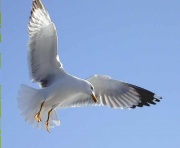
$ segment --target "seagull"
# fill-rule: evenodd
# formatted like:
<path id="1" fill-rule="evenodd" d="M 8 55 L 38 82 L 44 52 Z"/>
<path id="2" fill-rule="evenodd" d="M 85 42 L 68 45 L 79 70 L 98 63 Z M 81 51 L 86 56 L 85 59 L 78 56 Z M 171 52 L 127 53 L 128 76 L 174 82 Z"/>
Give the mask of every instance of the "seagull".
<path id="1" fill-rule="evenodd" d="M 57 109 L 61 109 L 74 107 L 93 106 L 105 106 L 110 107 L 116 109 L 133 109 L 137 107 L 150 106 L 151 104 L 155 105 L 162 97 L 157 96 L 156 94 L 143 88 L 127 83 L 113 79 L 111 77 L 104 75 L 95 75 L 86 79 L 82 79 L 74 76 L 70 74 L 65 71 L 58 55 L 58 40 L 56 28 L 43 4 L 41 0 L 33 0 L 31 14 L 29 19 L 28 30 L 29 35 L 28 50 L 28 62 L 30 77 L 32 81 L 39 84 L 40 89 L 36 89 L 23 84 L 20 87 L 18 94 L 17 100 L 20 111 L 25 120 L 33 126 L 40 129 L 44 129 L 50 132 L 50 128 L 61 125 L 57 115 Z"/>

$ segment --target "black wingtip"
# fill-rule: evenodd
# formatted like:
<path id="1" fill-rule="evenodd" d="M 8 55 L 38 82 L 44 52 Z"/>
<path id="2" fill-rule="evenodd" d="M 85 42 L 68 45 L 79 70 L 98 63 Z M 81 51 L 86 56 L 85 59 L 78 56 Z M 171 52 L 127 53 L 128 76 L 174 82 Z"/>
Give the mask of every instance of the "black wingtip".
<path id="1" fill-rule="evenodd" d="M 36 9 L 44 9 L 45 11 L 45 8 L 42 2 L 40 1 L 42 0 L 33 0 L 32 5 L 30 16 L 30 20 L 33 14 Z"/>
<path id="2" fill-rule="evenodd" d="M 139 95 L 141 102 L 137 105 L 133 105 L 131 108 L 133 109 L 137 107 L 141 107 L 145 106 L 156 105 L 157 102 L 161 102 L 159 101 L 163 98 L 159 96 L 158 96 L 154 93 L 143 88 L 130 84 L 127 84 L 134 89 L 135 89 L 135 90 Z"/>

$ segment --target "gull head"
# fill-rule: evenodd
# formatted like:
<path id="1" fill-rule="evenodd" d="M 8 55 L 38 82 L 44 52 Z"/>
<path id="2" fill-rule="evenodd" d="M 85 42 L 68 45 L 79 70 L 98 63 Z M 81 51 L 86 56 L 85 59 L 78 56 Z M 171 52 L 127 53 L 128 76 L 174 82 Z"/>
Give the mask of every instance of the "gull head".
<path id="1" fill-rule="evenodd" d="M 83 86 L 86 91 L 87 94 L 90 95 L 94 102 L 97 103 L 98 101 L 98 100 L 95 94 L 95 90 L 94 87 L 90 82 L 86 81 L 85 80 L 86 84 L 85 86 Z M 88 84 L 89 85 L 87 85 L 87 84 Z"/>

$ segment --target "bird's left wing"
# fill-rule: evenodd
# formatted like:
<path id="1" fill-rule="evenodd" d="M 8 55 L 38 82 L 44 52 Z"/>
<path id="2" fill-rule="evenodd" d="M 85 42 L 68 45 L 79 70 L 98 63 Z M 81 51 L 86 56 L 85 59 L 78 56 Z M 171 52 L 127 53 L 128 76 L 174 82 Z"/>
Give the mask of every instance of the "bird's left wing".
<path id="1" fill-rule="evenodd" d="M 149 106 L 152 104 L 156 105 L 155 104 L 160 101 L 161 97 L 158 96 L 152 92 L 134 85 L 109 78 L 111 77 L 99 75 L 95 75 L 95 76 L 88 78 L 87 81 L 88 81 L 93 85 L 98 102 L 94 102 L 92 97 L 90 96 L 85 95 L 81 94 L 78 94 L 71 99 L 67 99 L 64 103 L 60 108 L 78 107 L 91 106 L 107 106 L 113 108 L 119 108 L 123 109 L 141 107 L 145 106 Z"/>
<path id="2" fill-rule="evenodd" d="M 133 108 L 137 107 L 150 106 L 150 104 L 155 104 L 160 101 L 161 97 L 159 97 L 155 94 L 154 93 L 147 90 L 134 85 L 119 81 L 111 79 L 110 77 L 106 76 L 98 75 L 94 75 L 96 76 L 91 77 L 88 79 L 87 79 L 94 87 L 96 96 L 98 99 L 98 103 L 99 105 L 108 106 L 114 108 L 123 108 L 121 109 L 128 108 Z"/>
<path id="3" fill-rule="evenodd" d="M 55 75 L 59 72 L 59 68 L 62 67 L 57 51 L 57 35 L 56 28 L 54 24 L 51 20 L 49 15 L 44 6 L 41 0 L 33 0 L 32 8 L 28 26 L 29 38 L 29 44 L 28 57 L 30 76 L 32 80 L 32 81 L 40 83 L 41 87 L 47 87 L 45 86 L 50 85 L 50 79 L 52 80 Z"/>

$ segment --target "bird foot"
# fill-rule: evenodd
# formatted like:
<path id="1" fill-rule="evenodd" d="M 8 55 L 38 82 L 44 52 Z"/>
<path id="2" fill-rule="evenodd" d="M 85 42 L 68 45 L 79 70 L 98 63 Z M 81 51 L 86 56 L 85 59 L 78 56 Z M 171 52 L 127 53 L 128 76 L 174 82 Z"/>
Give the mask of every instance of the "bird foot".
<path id="1" fill-rule="evenodd" d="M 40 115 L 42 108 L 44 104 L 44 102 L 42 102 L 40 108 L 39 112 L 33 117 L 38 121 L 36 122 L 38 122 L 42 121 Z"/>
<path id="2" fill-rule="evenodd" d="M 49 121 L 46 121 L 46 130 L 50 133 L 49 125 Z"/>
<path id="3" fill-rule="evenodd" d="M 48 113 L 48 117 L 46 123 L 46 129 L 50 134 L 49 123 L 50 115 L 53 109 L 51 109 Z"/>
<path id="4" fill-rule="evenodd" d="M 40 112 L 38 112 L 34 117 L 37 121 L 37 122 L 41 122 Z"/>

